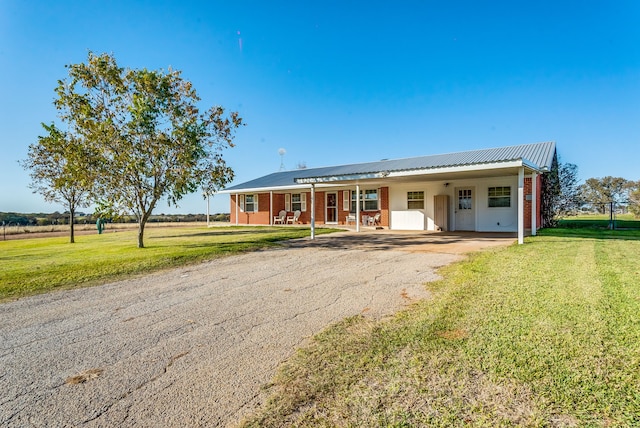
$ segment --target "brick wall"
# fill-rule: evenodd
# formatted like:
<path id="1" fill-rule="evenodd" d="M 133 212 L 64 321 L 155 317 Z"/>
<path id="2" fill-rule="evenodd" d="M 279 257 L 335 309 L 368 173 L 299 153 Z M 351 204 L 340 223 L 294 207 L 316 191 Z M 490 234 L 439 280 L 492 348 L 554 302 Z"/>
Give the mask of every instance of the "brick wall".
<path id="1" fill-rule="evenodd" d="M 532 200 L 527 200 L 527 195 L 532 195 L 532 181 L 531 177 L 525 177 L 524 184 L 524 225 L 525 229 L 531 229 L 532 221 L 531 223 L 532 215 L 531 217 L 532 204 Z M 538 229 L 541 224 L 541 190 L 542 186 L 541 182 L 542 176 L 537 174 L 536 181 L 537 186 L 536 205 L 537 205 L 536 210 L 536 223 Z"/>

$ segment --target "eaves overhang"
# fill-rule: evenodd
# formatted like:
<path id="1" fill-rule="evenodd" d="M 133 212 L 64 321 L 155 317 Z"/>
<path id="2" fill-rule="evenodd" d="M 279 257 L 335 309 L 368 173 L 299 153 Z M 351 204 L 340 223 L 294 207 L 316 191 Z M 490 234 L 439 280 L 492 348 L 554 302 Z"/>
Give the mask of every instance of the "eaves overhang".
<path id="1" fill-rule="evenodd" d="M 439 175 L 450 173 L 452 174 L 476 171 L 509 169 L 523 167 L 531 172 L 535 172 L 540 173 L 545 171 L 532 162 L 522 158 L 512 160 L 487 163 L 480 163 L 464 165 L 457 165 L 394 171 L 381 171 L 357 174 L 350 174 L 323 176 L 300 177 L 295 179 L 295 182 L 299 184 L 317 184 L 340 183 L 358 181 L 363 181 L 388 178 L 426 176 L 438 174 Z"/>
<path id="2" fill-rule="evenodd" d="M 279 190 L 287 190 L 308 189 L 310 186 L 307 184 L 290 184 L 292 185 L 280 186 L 256 187 L 236 189 L 227 189 L 216 192 L 219 194 L 233 194 L 252 193 L 256 193 L 272 191 Z"/>

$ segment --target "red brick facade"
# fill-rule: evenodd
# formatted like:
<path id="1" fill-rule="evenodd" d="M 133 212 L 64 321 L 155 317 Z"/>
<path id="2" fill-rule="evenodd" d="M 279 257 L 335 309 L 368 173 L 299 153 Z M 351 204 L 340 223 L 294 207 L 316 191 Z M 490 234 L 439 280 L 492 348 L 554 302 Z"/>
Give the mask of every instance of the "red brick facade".
<path id="1" fill-rule="evenodd" d="M 230 195 L 231 203 L 231 211 L 230 220 L 231 224 L 250 225 L 267 225 L 272 223 L 272 216 L 276 216 L 280 210 L 285 210 L 285 194 L 289 193 L 293 194 L 298 193 L 302 193 L 306 194 L 306 211 L 302 211 L 299 220 L 299 224 L 310 224 L 311 220 L 311 192 L 297 192 L 293 191 L 284 193 L 258 193 L 258 212 L 243 212 L 237 204 L 235 193 Z M 381 215 L 380 226 L 389 227 L 389 194 L 388 187 L 382 187 L 378 189 L 378 194 L 380 210 L 370 211 L 361 211 L 361 215 L 374 216 L 378 211 Z M 326 191 L 315 191 L 315 220 L 317 224 L 326 224 Z M 337 199 L 337 224 L 345 225 L 350 209 L 344 210 L 344 204 L 345 192 L 349 192 L 349 190 L 331 191 L 330 193 L 336 193 Z M 271 198 L 273 202 L 271 208 L 271 217 L 270 214 L 270 202 Z M 293 212 L 289 211 L 287 215 L 292 216 Z M 349 208 L 351 203 L 349 198 Z"/>
<path id="2" fill-rule="evenodd" d="M 525 177 L 524 182 L 524 229 L 531 229 L 532 224 L 531 220 L 532 210 L 532 200 L 527 200 L 527 195 L 532 195 L 532 181 L 531 177 Z M 540 229 L 541 221 L 542 221 L 540 213 L 541 201 L 541 175 L 537 175 L 536 183 L 537 185 L 536 206 L 537 204 L 536 211 L 537 215 L 536 222 L 536 227 Z"/>

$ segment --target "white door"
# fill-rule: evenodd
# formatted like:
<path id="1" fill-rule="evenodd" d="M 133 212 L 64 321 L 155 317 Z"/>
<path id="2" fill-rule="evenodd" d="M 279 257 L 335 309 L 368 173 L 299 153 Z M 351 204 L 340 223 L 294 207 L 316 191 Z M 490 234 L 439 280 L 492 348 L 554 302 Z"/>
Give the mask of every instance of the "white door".
<path id="1" fill-rule="evenodd" d="M 337 218 L 338 220 L 337 214 L 338 208 L 337 197 L 337 193 L 333 192 L 334 193 L 326 193 L 326 217 L 325 224 L 337 224 Z"/>
<path id="2" fill-rule="evenodd" d="M 456 230 L 465 231 L 475 231 L 475 218 L 473 188 L 456 188 L 457 196 L 455 213 L 456 221 L 455 226 Z"/>

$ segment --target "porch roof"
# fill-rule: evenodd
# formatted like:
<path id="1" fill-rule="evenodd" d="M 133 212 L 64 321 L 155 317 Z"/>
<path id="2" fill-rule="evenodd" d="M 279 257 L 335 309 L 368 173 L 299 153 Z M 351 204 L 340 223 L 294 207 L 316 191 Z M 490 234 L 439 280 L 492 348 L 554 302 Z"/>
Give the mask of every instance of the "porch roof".
<path id="1" fill-rule="evenodd" d="M 329 183 L 336 184 L 364 180 L 383 180 L 387 178 L 444 174 L 467 173 L 473 171 L 510 169 L 523 166 L 530 170 L 540 172 L 548 171 L 551 167 L 555 152 L 555 141 L 531 144 L 426 156 L 315 168 L 277 172 L 243 183 L 226 188 L 220 193 L 229 193 L 264 190 L 306 188 L 312 183 Z"/>

